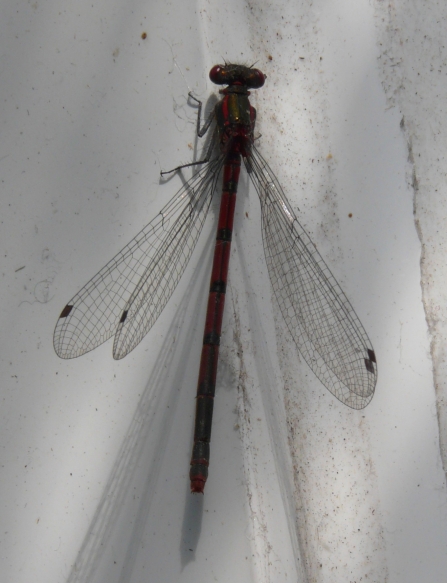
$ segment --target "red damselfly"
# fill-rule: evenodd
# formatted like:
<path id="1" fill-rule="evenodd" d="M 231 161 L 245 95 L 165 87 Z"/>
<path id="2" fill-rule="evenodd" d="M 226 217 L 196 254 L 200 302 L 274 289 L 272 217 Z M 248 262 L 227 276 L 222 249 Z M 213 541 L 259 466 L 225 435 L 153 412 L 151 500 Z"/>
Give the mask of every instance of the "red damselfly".
<path id="1" fill-rule="evenodd" d="M 285 322 L 300 352 L 317 377 L 341 402 L 355 409 L 364 408 L 373 397 L 377 376 L 376 358 L 370 340 L 350 303 L 312 242 L 298 221 L 276 177 L 254 144 L 256 111 L 249 102 L 250 89 L 263 87 L 265 76 L 257 69 L 236 64 L 215 65 L 210 72 L 212 83 L 227 86 L 219 91 L 222 97 L 201 129 L 200 124 L 202 103 L 191 94 L 191 98 L 198 103 L 197 134 L 202 138 L 214 122 L 213 140 L 204 160 L 177 167 L 172 171 L 198 164 L 203 166 L 147 226 L 82 288 L 62 310 L 54 332 L 54 349 L 61 358 L 74 358 L 92 350 L 114 335 L 113 357 L 120 360 L 134 349 L 148 332 L 166 305 L 182 275 L 196 245 L 222 173 L 223 184 L 197 391 L 194 441 L 190 472 L 191 492 L 203 493 L 209 466 L 211 428 L 219 347 L 226 289 L 236 195 L 242 157 L 261 202 L 263 244 L 271 283 Z"/>

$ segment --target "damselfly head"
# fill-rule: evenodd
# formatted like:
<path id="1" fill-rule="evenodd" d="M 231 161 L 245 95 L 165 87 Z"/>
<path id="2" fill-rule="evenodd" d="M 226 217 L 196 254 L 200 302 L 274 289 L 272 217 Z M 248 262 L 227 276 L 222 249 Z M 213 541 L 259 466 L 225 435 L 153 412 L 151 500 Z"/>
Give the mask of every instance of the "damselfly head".
<path id="1" fill-rule="evenodd" d="M 215 65 L 210 71 L 209 76 L 212 82 L 218 85 L 237 85 L 245 87 L 248 89 L 256 89 L 263 86 L 266 78 L 264 74 L 260 70 L 242 65 L 230 64 L 229 63 L 224 65 Z"/>

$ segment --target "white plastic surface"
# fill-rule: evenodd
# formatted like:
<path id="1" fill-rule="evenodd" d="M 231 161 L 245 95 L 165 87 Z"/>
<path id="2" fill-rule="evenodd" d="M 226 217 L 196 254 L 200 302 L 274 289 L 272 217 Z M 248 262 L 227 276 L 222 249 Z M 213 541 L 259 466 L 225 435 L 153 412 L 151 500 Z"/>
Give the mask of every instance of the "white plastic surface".
<path id="1" fill-rule="evenodd" d="M 0 21 L 0 159 L 2 216 L 1 379 L 0 580 L 10 583 L 178 582 L 337 583 L 368 581 L 399 583 L 443 583 L 447 571 L 446 440 L 446 181 L 445 106 L 447 52 L 444 41 L 447 10 L 442 3 L 382 2 L 378 0 L 214 2 L 154 1 L 117 2 L 49 1 L 4 4 Z M 353 304 L 375 347 L 379 370 L 378 390 L 370 406 L 362 412 L 346 409 L 321 386 L 297 352 L 273 299 L 263 256 L 259 204 L 245 174 L 241 176 L 213 426 L 210 475 L 203 498 L 189 494 L 188 476 L 196 385 L 214 235 L 212 216 L 186 273 L 165 311 L 140 346 L 121 362 L 111 360 L 111 342 L 77 360 L 59 361 L 52 348 L 52 332 L 60 311 L 73 294 L 148 222 L 182 184 L 178 176 L 161 186 L 158 172 L 199 156 L 201 144 L 195 138 L 195 110 L 185 102 L 189 89 L 205 101 L 215 89 L 208 80 L 208 69 L 223 59 L 255 65 L 268 75 L 265 87 L 251 95 L 258 114 L 259 148 L 276 173 L 293 207 Z"/>

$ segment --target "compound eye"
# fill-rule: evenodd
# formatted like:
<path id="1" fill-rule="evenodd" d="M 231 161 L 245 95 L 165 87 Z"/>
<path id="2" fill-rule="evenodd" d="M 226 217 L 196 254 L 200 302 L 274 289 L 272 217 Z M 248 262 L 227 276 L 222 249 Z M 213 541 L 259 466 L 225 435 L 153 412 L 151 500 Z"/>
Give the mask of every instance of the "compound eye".
<path id="1" fill-rule="evenodd" d="M 250 73 L 248 80 L 247 78 L 248 83 L 247 83 L 249 87 L 255 89 L 259 88 L 263 86 L 265 82 L 265 76 L 261 71 L 257 69 L 253 69 Z"/>
<path id="2" fill-rule="evenodd" d="M 220 65 L 214 65 L 210 71 L 209 76 L 210 80 L 214 83 L 218 85 L 221 85 L 226 83 L 225 79 L 226 75 L 225 69 Z"/>

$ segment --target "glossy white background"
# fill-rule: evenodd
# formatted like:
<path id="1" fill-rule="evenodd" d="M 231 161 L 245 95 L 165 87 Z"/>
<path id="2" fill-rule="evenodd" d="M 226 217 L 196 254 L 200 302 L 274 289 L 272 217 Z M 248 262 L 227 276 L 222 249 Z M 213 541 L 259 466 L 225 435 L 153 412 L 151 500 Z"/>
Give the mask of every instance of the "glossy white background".
<path id="1" fill-rule="evenodd" d="M 320 581 L 443 582 L 447 566 L 447 523 L 445 473 L 445 237 L 445 51 L 443 40 L 446 8 L 435 3 L 393 3 L 346 0 L 306 2 L 77 2 L 5 3 L 0 22 L 0 139 L 2 284 L 1 293 L 1 571 L 6 582 L 96 582 Z M 189 495 L 188 475 L 196 384 L 211 259 L 212 216 L 183 279 L 159 320 L 139 347 L 121 362 L 111 360 L 111 342 L 75 361 L 58 360 L 52 348 L 52 332 L 60 311 L 73 294 L 153 217 L 182 184 L 179 177 L 161 185 L 158 173 L 201 154 L 195 135 L 195 109 L 186 104 L 189 89 L 205 101 L 214 89 L 206 76 L 210 67 L 224 59 L 256 65 L 268 75 L 265 87 L 254 93 L 261 150 L 276 173 L 300 219 L 354 305 L 376 349 L 379 368 L 377 393 L 366 411 L 351 411 L 335 400 L 313 376 L 295 349 L 272 296 L 263 254 L 257 196 L 243 175 L 240 185 L 214 417 L 210 477 L 203 498 Z"/>

